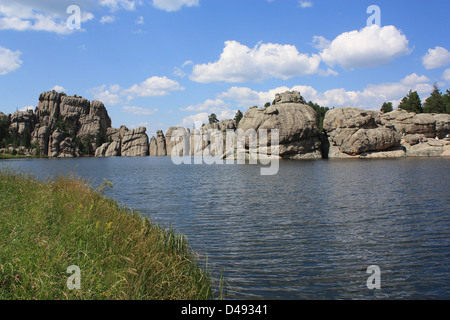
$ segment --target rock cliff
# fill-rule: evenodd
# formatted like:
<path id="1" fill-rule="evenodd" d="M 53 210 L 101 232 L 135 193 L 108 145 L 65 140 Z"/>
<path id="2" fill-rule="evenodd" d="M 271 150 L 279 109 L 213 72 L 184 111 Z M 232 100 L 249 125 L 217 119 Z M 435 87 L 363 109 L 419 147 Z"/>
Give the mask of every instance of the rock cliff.
<path id="1" fill-rule="evenodd" d="M 192 130 L 180 127 L 170 127 L 165 134 L 161 129 L 149 140 L 145 128 L 130 130 L 123 125 L 118 129 L 111 127 L 111 120 L 103 103 L 99 101 L 90 101 L 76 95 L 71 96 L 53 91 L 41 93 L 36 111 L 18 111 L 11 115 L 6 115 L 0 112 L 0 133 L 4 131 L 4 125 L 11 141 L 22 149 L 29 148 L 31 153 L 52 157 L 75 157 L 93 155 L 100 157 L 169 156 L 173 154 L 182 155 L 214 155 L 220 150 L 222 157 L 236 157 L 236 143 L 227 151 L 227 132 L 243 132 L 267 130 L 267 137 L 260 136 L 257 142 L 257 151 L 270 155 L 273 149 L 272 131 L 277 129 L 279 133 L 279 148 L 278 156 L 283 159 L 315 159 L 324 157 L 335 158 L 373 158 L 418 156 L 422 157 L 435 156 L 450 156 L 450 114 L 416 114 L 397 109 L 389 113 L 381 114 L 377 112 L 350 107 L 333 109 L 328 111 L 323 122 L 324 133 L 319 132 L 319 120 L 316 111 L 306 103 L 298 91 L 275 94 L 274 104 L 263 108 L 253 107 L 248 110 L 238 124 L 233 120 L 223 120 L 217 123 L 207 124 L 198 129 Z M 245 143 L 247 154 L 250 147 L 248 136 Z M 179 144 L 183 137 L 184 145 Z M 222 145 L 222 150 L 216 148 Z"/>
<path id="2" fill-rule="evenodd" d="M 345 158 L 350 157 L 371 158 L 417 156 L 445 156 L 445 152 L 450 144 L 449 139 L 443 139 L 449 134 L 450 118 L 449 114 L 421 114 L 409 113 L 400 109 L 381 115 L 377 112 L 348 107 L 329 110 L 324 118 L 324 128 L 329 143 L 328 158 Z"/>

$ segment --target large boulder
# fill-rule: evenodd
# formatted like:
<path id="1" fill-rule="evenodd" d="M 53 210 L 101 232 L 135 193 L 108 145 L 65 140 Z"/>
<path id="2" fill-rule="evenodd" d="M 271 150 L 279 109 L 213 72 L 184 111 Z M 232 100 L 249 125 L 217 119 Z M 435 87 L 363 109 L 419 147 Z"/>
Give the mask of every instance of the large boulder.
<path id="1" fill-rule="evenodd" d="M 383 114 L 380 117 L 381 124 L 387 127 L 392 128 L 396 131 L 400 133 L 408 135 L 413 134 L 418 134 L 428 138 L 435 138 L 436 134 L 436 118 L 431 114 L 422 114 L 410 113 L 404 110 L 398 108 L 391 112 Z"/>
<path id="2" fill-rule="evenodd" d="M 401 135 L 391 128 L 380 126 L 378 115 L 375 111 L 371 111 L 350 107 L 345 108 L 339 108 L 330 110 L 326 113 L 323 127 L 328 136 L 330 148 L 328 155 L 330 158 L 339 157 L 357 156 L 363 153 L 384 151 L 400 147 L 401 139 Z"/>
<path id="3" fill-rule="evenodd" d="M 264 108 L 253 107 L 249 109 L 239 123 L 238 129 L 242 129 L 244 132 L 250 129 L 259 130 L 263 129 L 267 130 L 267 141 L 260 141 L 261 147 L 272 145 L 271 130 L 277 129 L 279 132 L 279 157 L 287 159 L 298 159 L 321 158 L 320 143 L 317 113 L 310 106 L 303 104 L 288 102 L 290 103 L 280 103 Z M 271 152 L 269 148 L 268 155 Z M 248 142 L 245 146 L 248 147 Z"/>
<path id="4" fill-rule="evenodd" d="M 284 93 L 277 93 L 275 96 L 274 104 L 289 103 L 295 103 L 306 104 L 306 102 L 298 91 L 287 91 Z"/>
<path id="5" fill-rule="evenodd" d="M 167 132 L 165 138 L 166 152 L 168 156 L 172 156 L 172 151 L 175 147 L 177 149 L 173 152 L 179 156 L 188 155 L 190 149 L 189 142 L 190 130 L 182 127 L 170 127 Z M 184 141 L 184 144 L 181 148 L 181 142 Z"/>
<path id="6" fill-rule="evenodd" d="M 141 127 L 136 129 L 128 131 L 123 138 L 121 148 L 121 156 L 130 157 L 134 157 L 149 156 L 149 139 L 146 133 L 146 127 Z"/>
<path id="7" fill-rule="evenodd" d="M 442 140 L 428 139 L 424 139 L 423 141 L 417 144 L 413 145 L 407 145 L 405 142 L 404 146 L 406 147 L 406 155 L 409 157 L 431 157 L 448 156 L 449 151 L 450 147 L 450 141 L 446 139 Z"/>

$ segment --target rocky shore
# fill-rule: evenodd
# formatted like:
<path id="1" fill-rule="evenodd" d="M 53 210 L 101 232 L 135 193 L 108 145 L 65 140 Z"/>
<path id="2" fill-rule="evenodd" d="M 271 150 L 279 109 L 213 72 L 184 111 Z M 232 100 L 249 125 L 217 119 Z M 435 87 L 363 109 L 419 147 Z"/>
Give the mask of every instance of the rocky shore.
<path id="1" fill-rule="evenodd" d="M 253 107 L 248 110 L 238 125 L 232 120 L 223 120 L 217 123 L 203 125 L 201 129 L 191 130 L 187 128 L 171 127 L 165 134 L 160 129 L 154 137 L 149 138 L 144 127 L 131 130 L 122 125 L 119 129 L 111 127 L 111 120 L 103 103 L 99 101 L 90 101 L 78 96 L 71 96 L 53 91 L 41 93 L 36 111 L 19 111 L 10 115 L 0 114 L 3 123 L 7 120 L 9 133 L 16 145 L 0 149 L 0 153 L 7 153 L 13 150 L 55 158 L 85 156 L 90 154 L 99 157 L 113 157 L 118 156 L 131 157 L 171 155 L 178 142 L 172 138 L 175 132 L 183 132 L 188 144 L 180 154 L 198 154 L 210 147 L 217 137 L 208 136 L 213 129 L 223 133 L 220 143 L 226 146 L 225 133 L 229 130 L 265 129 L 269 132 L 266 145 L 257 147 L 268 148 L 270 153 L 271 139 L 270 130 L 279 129 L 279 158 L 286 159 L 351 158 L 445 157 L 450 156 L 450 114 L 417 114 L 398 109 L 388 113 L 360 109 L 352 107 L 331 109 L 327 112 L 323 124 L 323 132 L 319 132 L 319 122 L 317 114 L 313 108 L 306 104 L 298 91 L 277 94 L 273 105 L 263 108 Z M 192 143 L 198 134 L 206 137 L 199 146 Z M 224 156 L 233 151 L 224 149 Z"/>

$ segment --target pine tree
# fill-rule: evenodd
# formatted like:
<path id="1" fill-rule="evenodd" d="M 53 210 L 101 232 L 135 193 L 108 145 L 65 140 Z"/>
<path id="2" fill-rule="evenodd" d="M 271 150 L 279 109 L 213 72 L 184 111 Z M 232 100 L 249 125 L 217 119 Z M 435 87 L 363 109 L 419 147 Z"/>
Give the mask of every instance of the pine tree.
<path id="1" fill-rule="evenodd" d="M 414 91 L 410 90 L 407 96 L 402 99 L 400 105 L 397 107 L 408 112 L 422 113 L 423 111 L 422 104 L 419 96 L 417 92 L 418 91 Z"/>
<path id="2" fill-rule="evenodd" d="M 209 123 L 212 124 L 217 123 L 220 121 L 217 119 L 217 115 L 213 113 L 210 116 L 209 114 L 208 120 L 209 118 Z"/>
<path id="3" fill-rule="evenodd" d="M 387 113 L 393 111 L 393 106 L 392 102 L 384 102 L 381 108 L 381 110 L 382 112 Z"/>
<path id="4" fill-rule="evenodd" d="M 446 110 L 443 98 L 441 93 L 438 88 L 436 84 L 435 83 L 434 88 L 434 89 L 430 96 L 426 100 L 424 104 L 424 112 L 427 113 L 445 113 Z"/>
<path id="5" fill-rule="evenodd" d="M 450 89 L 447 89 L 446 94 L 443 95 L 442 98 L 444 102 L 445 108 L 445 113 L 450 114 Z"/>
<path id="6" fill-rule="evenodd" d="M 235 118 L 234 119 L 236 123 L 236 127 L 237 126 L 243 117 L 243 113 L 239 110 L 238 110 L 235 115 Z"/>

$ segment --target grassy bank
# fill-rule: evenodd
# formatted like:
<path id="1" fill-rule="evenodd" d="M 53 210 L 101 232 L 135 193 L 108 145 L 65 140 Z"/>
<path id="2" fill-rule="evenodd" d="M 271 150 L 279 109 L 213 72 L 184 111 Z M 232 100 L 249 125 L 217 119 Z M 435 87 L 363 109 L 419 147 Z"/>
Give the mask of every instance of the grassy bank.
<path id="1" fill-rule="evenodd" d="M 69 177 L 59 177 L 53 181 L 37 182 L 32 177 L 2 169 L 0 173 L 0 299 L 153 299 L 213 299 L 210 273 L 200 268 L 195 256 L 184 237 L 169 230 L 164 230 L 138 214 L 119 206 L 114 200 L 103 197 L 100 190 L 94 190 L 85 182 Z M 73 264 L 81 269 L 81 289 L 68 290 L 67 281 L 70 276 L 66 269 Z"/>
<path id="2" fill-rule="evenodd" d="M 14 159 L 31 158 L 48 158 L 43 156 L 38 156 L 32 155 L 34 156 L 26 155 L 20 155 L 18 154 L 14 155 L 10 153 L 3 153 L 1 154 L 0 155 L 0 160 L 5 159 L 5 160 L 10 159 Z"/>

